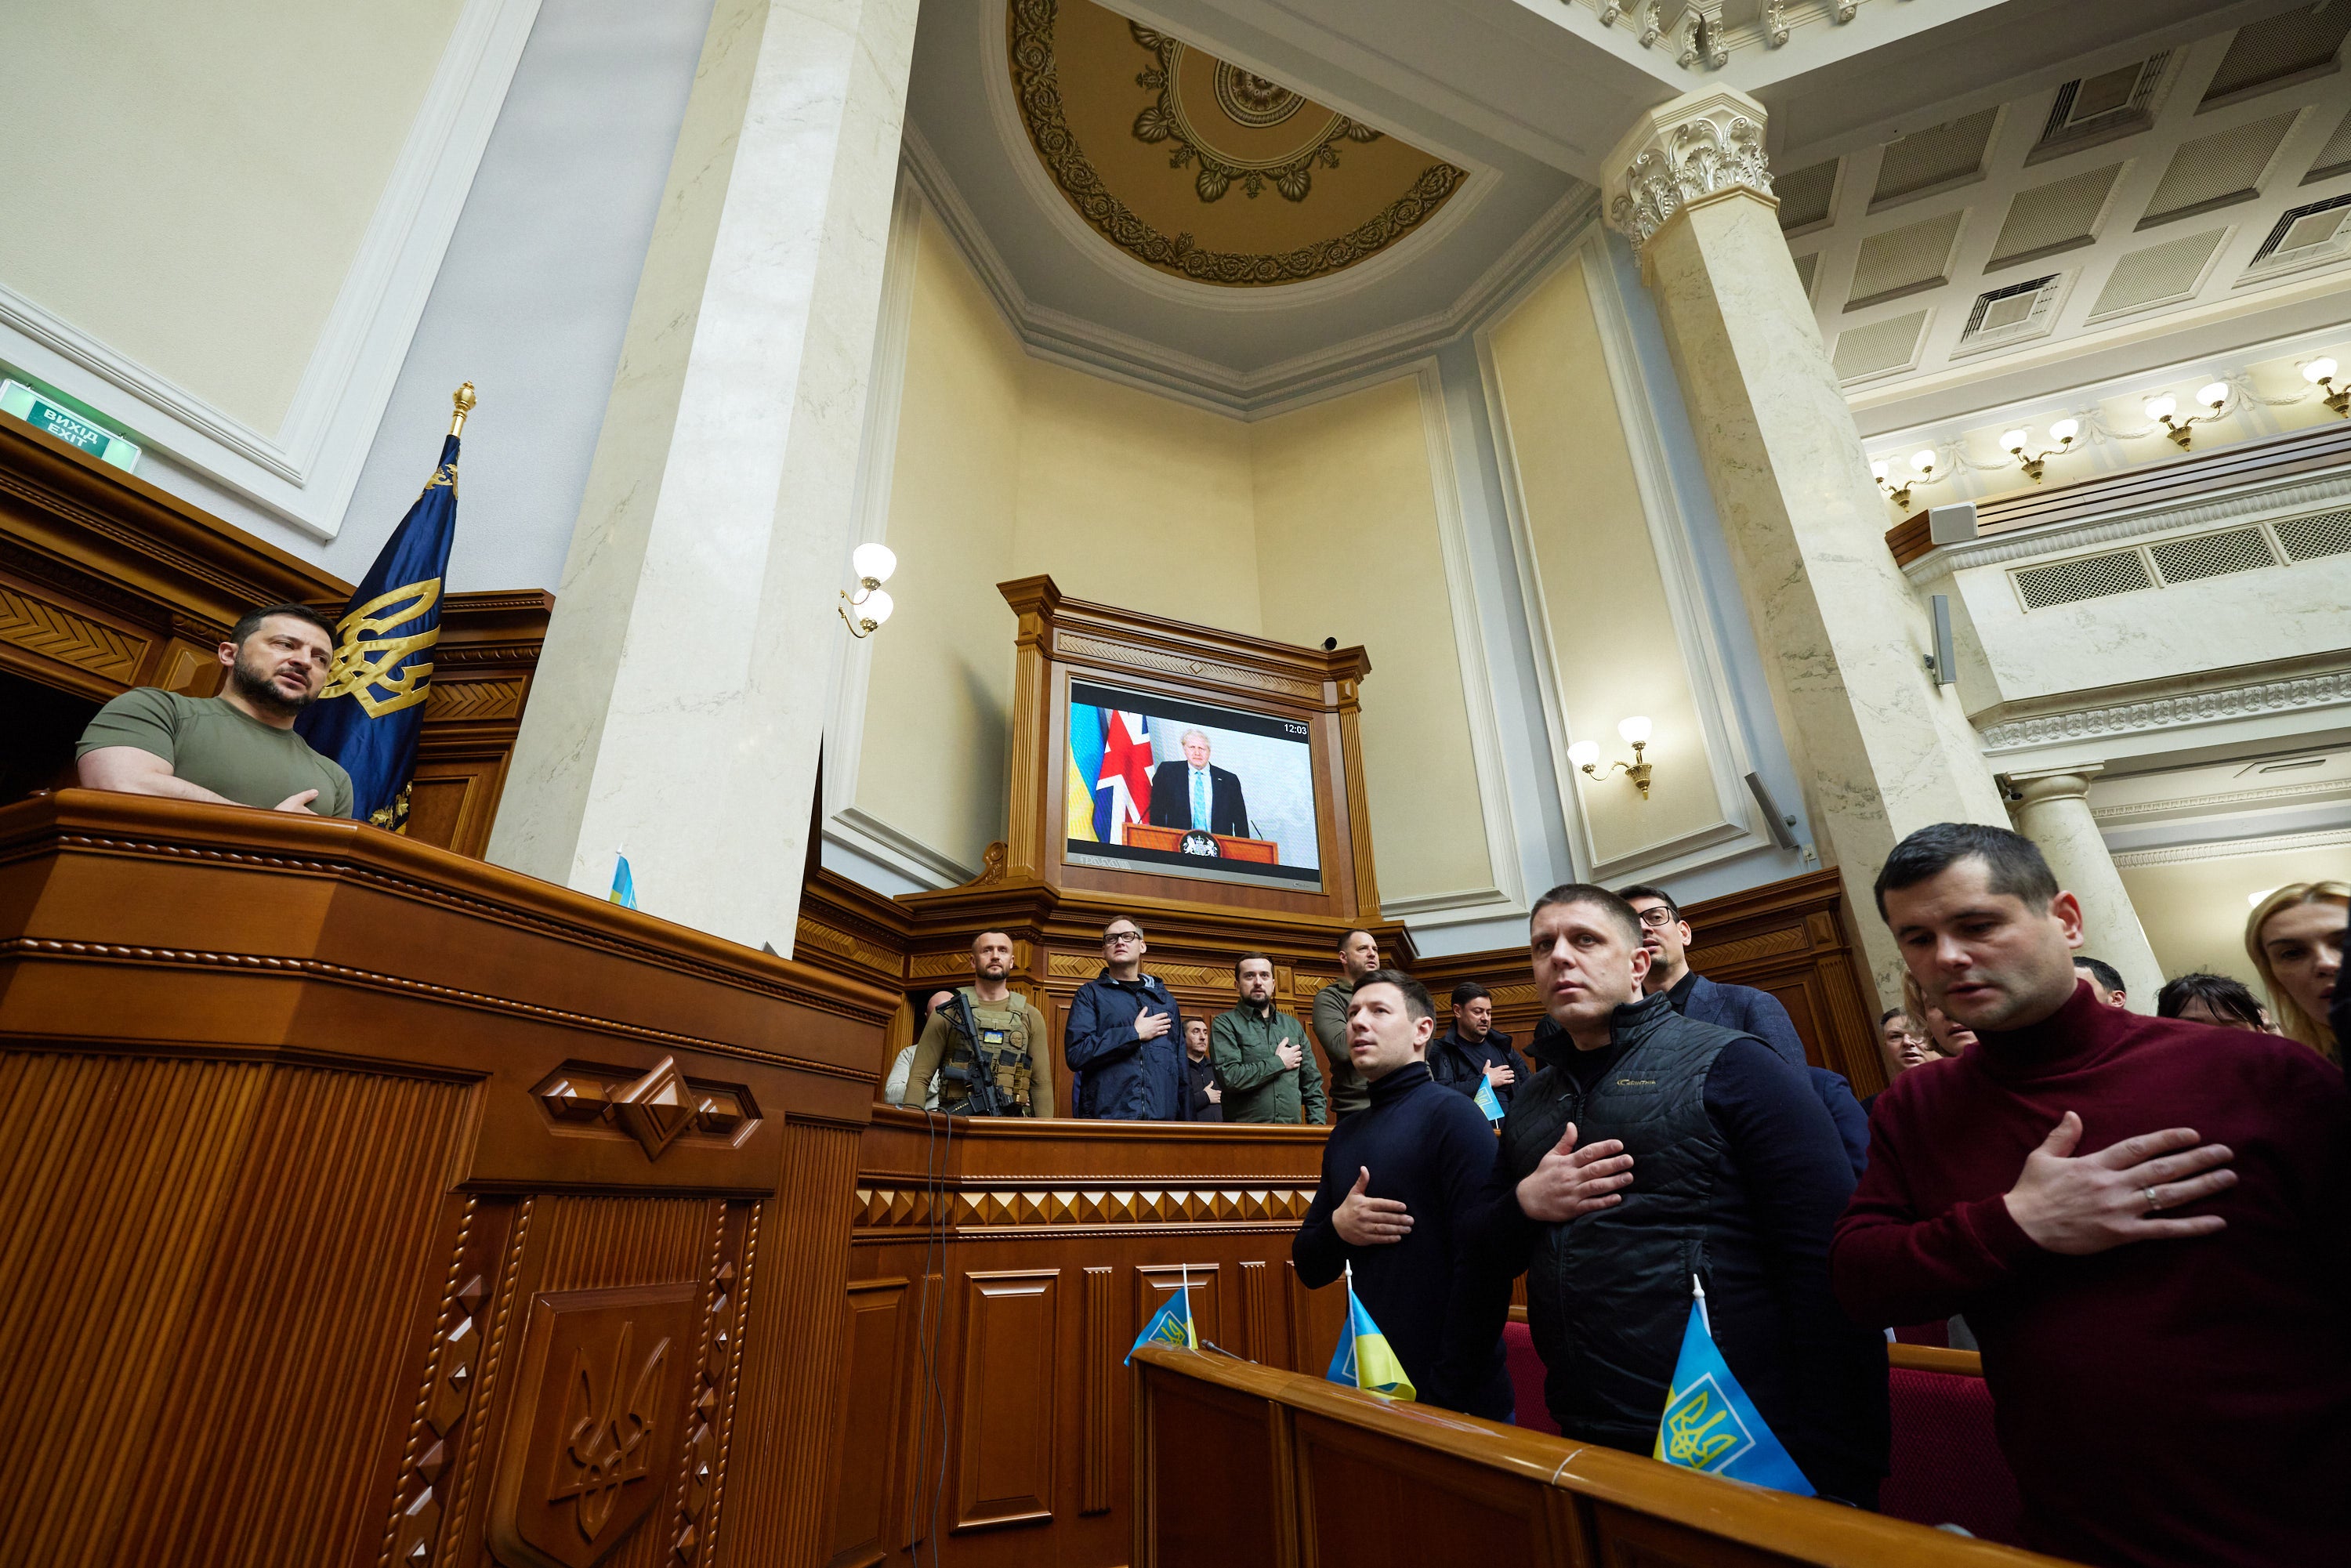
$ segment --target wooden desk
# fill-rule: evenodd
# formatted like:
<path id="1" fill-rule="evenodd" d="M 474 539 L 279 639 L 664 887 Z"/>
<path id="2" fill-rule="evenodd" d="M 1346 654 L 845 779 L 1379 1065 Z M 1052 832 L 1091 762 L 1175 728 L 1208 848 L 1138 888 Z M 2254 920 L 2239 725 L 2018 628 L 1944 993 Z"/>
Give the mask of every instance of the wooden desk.
<path id="1" fill-rule="evenodd" d="M 1313 1376 L 1155 1344 L 1135 1353 L 1132 1375 L 1134 1568 L 1263 1568 L 1306 1563 L 1390 1568 L 1459 1563 L 1513 1568 L 1588 1568 L 1601 1564 L 1692 1568 L 1757 1568 L 1812 1563 L 1825 1568 L 2063 1568 L 2058 1560 L 1827 1503 L 1729 1482 L 1628 1454 L 1336 1386 Z"/>
<path id="2" fill-rule="evenodd" d="M 1279 864 L 1279 847 L 1277 841 L 1223 834 L 1211 834 L 1219 849 L 1217 859 L 1250 863 Z M 1128 823 L 1123 830 L 1123 841 L 1134 847 L 1179 853 L 1184 839 L 1196 830 L 1155 826 L 1141 822 Z"/>
<path id="3" fill-rule="evenodd" d="M 494 1537 L 503 1563 L 812 1564 L 836 1405 L 852 1186 L 890 993 L 367 827 L 298 815 L 70 790 L 0 810 L 0 1210 L 12 1218 L 0 1254 L 0 1398 L 27 1433 L 0 1461 L 0 1563 L 486 1565 Z M 562 1436 L 593 1415 L 644 1434 L 607 1488 L 564 1469 Z M 605 1103 L 666 1059 L 684 1082 L 654 1082 L 652 1143 L 604 1113 Z"/>

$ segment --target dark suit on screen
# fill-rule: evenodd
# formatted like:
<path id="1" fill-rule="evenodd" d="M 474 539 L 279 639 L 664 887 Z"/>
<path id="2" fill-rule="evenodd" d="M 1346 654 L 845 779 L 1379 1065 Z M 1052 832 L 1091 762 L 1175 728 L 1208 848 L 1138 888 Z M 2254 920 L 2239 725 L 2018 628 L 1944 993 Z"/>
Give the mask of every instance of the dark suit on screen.
<path id="1" fill-rule="evenodd" d="M 1148 821 L 1155 826 L 1189 829 L 1193 824 L 1188 761 L 1176 760 L 1161 763 L 1154 772 Z M 1233 772 L 1211 765 L 1207 770 L 1210 777 L 1210 822 L 1208 831 L 1218 834 L 1249 838 L 1248 819 L 1239 781 Z"/>

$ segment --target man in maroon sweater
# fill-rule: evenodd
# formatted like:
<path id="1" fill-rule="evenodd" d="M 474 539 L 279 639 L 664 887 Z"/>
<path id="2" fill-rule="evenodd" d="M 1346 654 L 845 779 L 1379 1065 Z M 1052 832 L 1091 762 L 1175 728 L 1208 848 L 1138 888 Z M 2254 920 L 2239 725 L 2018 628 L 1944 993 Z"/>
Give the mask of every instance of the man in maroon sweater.
<path id="1" fill-rule="evenodd" d="M 2082 917 L 2031 842 L 2001 829 L 1943 823 L 1913 834 L 1895 849 L 1876 883 L 1877 902 L 1928 1000 L 1980 1037 L 1961 1057 L 1905 1072 L 1875 1101 L 1870 1162 L 1832 1244 L 1833 1285 L 1847 1311 L 1863 1322 L 1902 1324 L 1963 1313 L 1980 1339 L 2000 1440 L 2025 1499 L 2030 1545 L 2091 1563 L 2189 1567 L 2351 1563 L 2351 1322 L 2345 1299 L 2351 1159 L 2342 1072 L 2296 1042 L 2103 1008 L 2070 965 Z"/>

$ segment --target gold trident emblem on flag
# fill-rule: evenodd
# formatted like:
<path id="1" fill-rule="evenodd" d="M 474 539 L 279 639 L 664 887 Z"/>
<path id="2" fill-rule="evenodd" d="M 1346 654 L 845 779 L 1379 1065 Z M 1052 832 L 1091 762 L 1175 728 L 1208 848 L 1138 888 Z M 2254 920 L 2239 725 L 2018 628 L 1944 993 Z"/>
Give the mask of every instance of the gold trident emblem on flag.
<path id="1" fill-rule="evenodd" d="M 386 636 L 392 628 L 415 621 L 433 611 L 441 594 L 441 580 L 436 578 L 394 589 L 371 600 L 347 614 L 337 625 L 337 643 L 320 700 L 347 695 L 354 697 L 370 717 L 380 717 L 425 700 L 434 664 L 427 659 L 395 669 L 409 655 L 429 650 L 437 643 L 439 626 L 406 636 Z"/>

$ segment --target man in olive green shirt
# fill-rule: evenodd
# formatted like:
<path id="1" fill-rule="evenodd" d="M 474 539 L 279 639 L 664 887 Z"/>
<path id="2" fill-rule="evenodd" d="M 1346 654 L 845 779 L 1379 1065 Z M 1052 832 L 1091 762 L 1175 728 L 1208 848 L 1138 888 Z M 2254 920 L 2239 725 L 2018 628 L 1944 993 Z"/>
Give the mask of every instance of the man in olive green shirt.
<path id="1" fill-rule="evenodd" d="M 974 1113 L 970 1085 L 987 1072 L 1011 1115 L 1052 1118 L 1055 1103 L 1047 1021 L 1026 998 L 1010 991 L 1008 983 L 1014 955 L 1012 937 L 1002 930 L 984 930 L 973 942 L 974 984 L 960 992 L 980 1039 L 975 1043 L 954 1020 L 954 1007 L 935 1008 L 914 1049 L 904 1093 L 915 1098 L 938 1072 L 939 1107 L 952 1114 Z M 983 1050 L 995 1066 L 978 1060 Z"/>
<path id="2" fill-rule="evenodd" d="M 324 689 L 332 657 L 334 634 L 321 617 L 303 605 L 278 604 L 247 613 L 215 652 L 228 674 L 217 696 L 198 699 L 152 687 L 135 688 L 109 702 L 91 721 L 77 746 L 78 782 L 85 788 L 348 818 L 353 802 L 350 780 L 341 766 L 314 751 L 293 727 L 297 717 Z"/>
<path id="3" fill-rule="evenodd" d="M 1224 1086 L 1221 1107 L 1225 1123 L 1322 1125 L 1326 1121 L 1323 1088 L 1304 1024 L 1273 1008 L 1274 969 L 1270 956 L 1253 952 L 1237 960 L 1235 973 L 1240 1005 L 1217 1018 L 1210 1025 L 1210 1055 L 1217 1077 Z"/>
<path id="4" fill-rule="evenodd" d="M 1382 966 L 1376 940 L 1366 929 L 1345 932 L 1337 947 L 1343 973 L 1340 979 L 1317 992 L 1312 1010 L 1314 1030 L 1327 1058 L 1332 1124 L 1369 1106 L 1369 1085 L 1353 1066 L 1348 1047 L 1348 1009 L 1356 984 Z"/>

